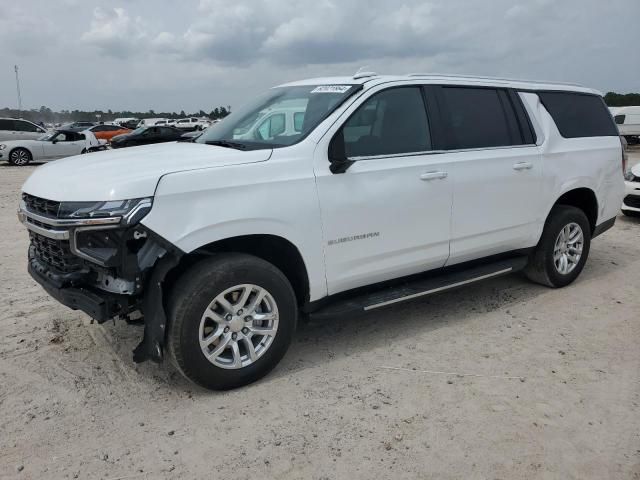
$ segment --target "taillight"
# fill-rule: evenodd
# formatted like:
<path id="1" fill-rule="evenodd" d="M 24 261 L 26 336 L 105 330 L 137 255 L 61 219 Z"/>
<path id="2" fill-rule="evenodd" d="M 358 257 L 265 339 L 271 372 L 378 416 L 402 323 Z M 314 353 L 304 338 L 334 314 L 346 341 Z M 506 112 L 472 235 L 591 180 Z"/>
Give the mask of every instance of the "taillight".
<path id="1" fill-rule="evenodd" d="M 628 159 L 627 144 L 626 139 L 620 135 L 620 139 L 622 148 L 622 169 L 623 177 L 626 173 L 626 168 Z"/>

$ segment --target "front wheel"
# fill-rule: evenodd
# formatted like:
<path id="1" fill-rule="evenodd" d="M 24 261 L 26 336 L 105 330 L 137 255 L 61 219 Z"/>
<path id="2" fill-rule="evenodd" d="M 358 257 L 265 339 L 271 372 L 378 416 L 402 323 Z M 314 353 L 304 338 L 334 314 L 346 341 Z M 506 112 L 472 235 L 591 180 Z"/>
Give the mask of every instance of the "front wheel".
<path id="1" fill-rule="evenodd" d="M 246 385 L 262 377 L 274 368 L 284 355 L 292 339 L 297 324 L 297 303 L 292 287 L 282 272 L 266 261 L 249 255 L 232 253 L 219 255 L 203 261 L 190 269 L 177 281 L 170 298 L 168 348 L 172 362 L 184 376 L 203 387 L 214 390 L 223 390 Z"/>
<path id="2" fill-rule="evenodd" d="M 546 222 L 541 238 L 530 259 L 524 273 L 532 281 L 554 288 L 563 287 L 573 282 L 581 272 L 586 262 L 590 250 L 591 230 L 589 222 L 584 212 L 576 207 L 563 205 L 557 205 L 552 210 Z"/>
<path id="3" fill-rule="evenodd" d="M 15 166 L 24 166 L 31 162 L 32 158 L 31 153 L 27 149 L 23 148 L 17 148 L 12 150 L 9 156 L 9 163 Z"/>

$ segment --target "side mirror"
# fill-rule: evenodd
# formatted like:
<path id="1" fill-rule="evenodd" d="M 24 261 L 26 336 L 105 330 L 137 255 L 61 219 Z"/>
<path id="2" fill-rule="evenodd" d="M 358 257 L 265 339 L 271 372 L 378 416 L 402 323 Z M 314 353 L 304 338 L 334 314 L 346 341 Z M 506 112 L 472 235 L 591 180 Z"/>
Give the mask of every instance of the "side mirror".
<path id="1" fill-rule="evenodd" d="M 330 171 L 334 174 L 338 174 L 345 173 L 348 168 L 355 162 L 347 158 L 345 150 L 344 135 L 342 128 L 333 137 L 329 145 L 328 154 L 328 158 L 330 162 Z"/>

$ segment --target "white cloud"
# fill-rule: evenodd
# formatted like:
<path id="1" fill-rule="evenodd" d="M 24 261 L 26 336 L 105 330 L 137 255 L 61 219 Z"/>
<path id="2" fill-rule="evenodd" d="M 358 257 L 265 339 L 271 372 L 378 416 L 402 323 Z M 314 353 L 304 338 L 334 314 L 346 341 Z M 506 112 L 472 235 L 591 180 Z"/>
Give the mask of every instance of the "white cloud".
<path id="1" fill-rule="evenodd" d="M 633 61 L 637 55 L 640 0 L 494 0 L 482 3 L 476 0 L 262 0 L 121 0 L 108 8 L 103 0 L 6 0 L 0 19 L 0 56 L 9 66 L 17 62 L 22 67 L 24 101 L 61 108 L 122 108 L 185 109 L 238 103 L 271 85 L 298 78 L 352 73 L 363 65 L 382 73 L 426 71 L 495 75 L 580 82 L 603 90 L 640 91 L 640 65 Z M 13 70 L 0 68 L 0 106 L 15 104 Z"/>
<path id="2" fill-rule="evenodd" d="M 123 8 L 108 8 L 96 7 L 93 12 L 93 17 L 89 30 L 82 35 L 81 40 L 89 45 L 99 48 L 102 53 L 113 57 L 126 58 L 139 51 L 141 45 L 144 49 L 147 45 L 148 37 L 144 23 L 141 17 L 131 18 Z"/>

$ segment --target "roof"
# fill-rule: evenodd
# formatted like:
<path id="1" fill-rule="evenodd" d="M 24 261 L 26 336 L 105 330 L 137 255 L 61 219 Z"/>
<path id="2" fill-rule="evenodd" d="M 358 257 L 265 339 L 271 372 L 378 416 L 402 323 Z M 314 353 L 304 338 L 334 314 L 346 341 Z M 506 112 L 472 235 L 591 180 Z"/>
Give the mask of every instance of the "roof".
<path id="1" fill-rule="evenodd" d="M 427 73 L 415 73 L 403 75 L 379 75 L 372 72 L 364 72 L 351 76 L 321 77 L 287 83 L 279 86 L 324 85 L 331 85 L 340 84 L 347 85 L 362 84 L 368 87 L 386 83 L 406 82 L 410 81 L 418 83 L 433 84 L 443 83 L 461 85 L 492 86 L 503 87 L 526 90 L 551 90 L 572 91 L 602 95 L 599 91 L 577 84 L 548 81 L 538 81 L 492 77 Z"/>

